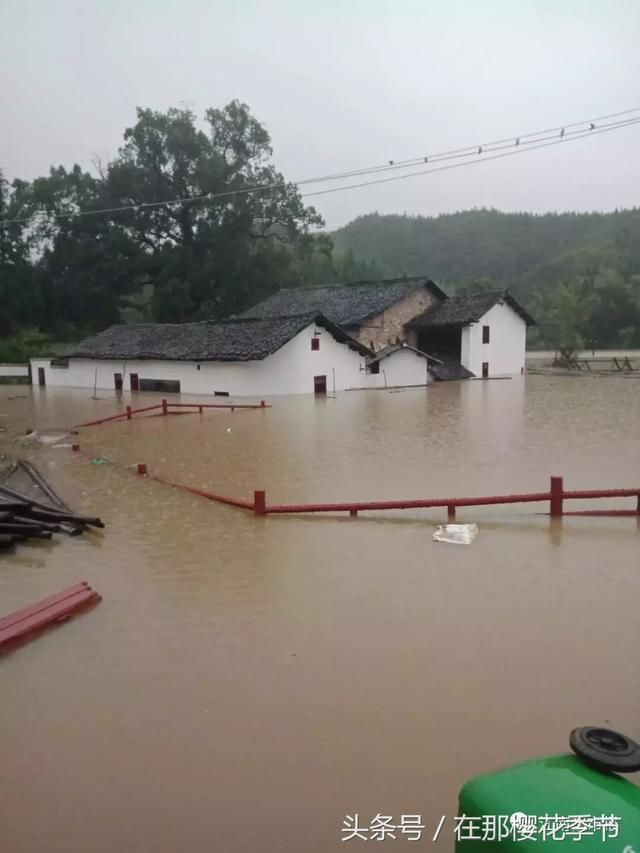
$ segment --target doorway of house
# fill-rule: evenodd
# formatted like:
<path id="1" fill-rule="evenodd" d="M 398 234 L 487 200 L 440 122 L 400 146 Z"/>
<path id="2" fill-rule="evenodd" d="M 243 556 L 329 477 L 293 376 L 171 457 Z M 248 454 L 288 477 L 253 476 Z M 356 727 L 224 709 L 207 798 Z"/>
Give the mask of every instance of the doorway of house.
<path id="1" fill-rule="evenodd" d="M 123 377 L 121 373 L 114 373 L 114 385 L 116 391 L 122 391 L 123 385 Z"/>
<path id="2" fill-rule="evenodd" d="M 139 377 L 137 373 L 130 373 L 130 390 L 133 392 L 139 392 Z"/>
<path id="3" fill-rule="evenodd" d="M 487 362 L 483 362 L 482 365 L 482 378 L 488 378 L 489 376 L 489 363 Z"/>
<path id="4" fill-rule="evenodd" d="M 42 367 L 38 367 L 38 382 L 39 386 L 45 386 L 46 384 L 45 369 Z"/>
<path id="5" fill-rule="evenodd" d="M 326 375 L 321 375 L 317 376 L 314 376 L 314 394 L 317 396 L 326 395 L 327 391 L 327 379 Z"/>

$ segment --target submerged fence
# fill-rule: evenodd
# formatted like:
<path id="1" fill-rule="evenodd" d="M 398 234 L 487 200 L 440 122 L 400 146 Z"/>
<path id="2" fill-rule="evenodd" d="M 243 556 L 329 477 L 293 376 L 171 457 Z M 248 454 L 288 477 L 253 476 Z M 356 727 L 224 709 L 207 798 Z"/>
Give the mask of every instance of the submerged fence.
<path id="1" fill-rule="evenodd" d="M 458 507 L 486 506 L 510 504 L 549 502 L 548 515 L 552 517 L 573 516 L 606 516 L 613 517 L 640 516 L 640 488 L 605 489 L 601 490 L 564 490 L 563 477 L 551 476 L 549 490 L 544 492 L 492 496 L 376 501 L 344 502 L 309 504 L 268 504 L 265 490 L 255 490 L 253 500 L 245 500 L 224 496 L 148 474 L 146 464 L 139 463 L 138 473 L 164 484 L 195 494 L 213 501 L 252 511 L 255 515 L 264 516 L 272 514 L 345 513 L 354 518 L 361 512 L 426 508 L 447 508 L 447 520 L 454 521 Z M 601 509 L 566 511 L 563 504 L 568 500 L 586 500 L 628 497 L 636 499 L 635 509 Z"/>
<path id="2" fill-rule="evenodd" d="M 272 407 L 262 399 L 259 404 L 233 403 L 174 403 L 164 399 L 158 404 L 134 409 L 127 405 L 124 411 L 110 416 L 75 425 L 71 428 L 96 426 L 111 422 L 127 420 L 132 420 L 135 415 L 156 411 L 159 416 L 202 413 L 204 409 L 245 410 L 252 410 L 270 408 Z"/>

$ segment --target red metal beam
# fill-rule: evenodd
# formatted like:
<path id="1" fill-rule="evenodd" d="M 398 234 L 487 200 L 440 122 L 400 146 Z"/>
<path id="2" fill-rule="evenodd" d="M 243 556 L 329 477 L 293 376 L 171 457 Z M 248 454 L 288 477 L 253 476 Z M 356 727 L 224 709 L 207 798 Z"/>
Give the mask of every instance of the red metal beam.
<path id="1" fill-rule="evenodd" d="M 453 498 L 361 502 L 309 504 L 268 505 L 265 513 L 291 513 L 338 512 L 354 510 L 361 511 L 396 510 L 402 509 L 475 506 L 550 501 L 550 492 L 467 498 Z"/>
<path id="2" fill-rule="evenodd" d="M 640 488 L 625 488 L 623 489 L 587 490 L 575 490 L 563 491 L 564 499 L 588 499 L 603 498 L 626 497 L 640 497 Z"/>
<path id="3" fill-rule="evenodd" d="M 222 409 L 251 409 L 272 408 L 271 404 L 262 403 L 264 404 L 220 404 L 186 403 L 178 403 L 170 402 L 168 407 L 186 407 Z"/>
<path id="4" fill-rule="evenodd" d="M 0 619 L 0 647 L 17 640 L 54 622 L 61 621 L 73 613 L 100 601 L 102 597 L 85 582 L 81 582 L 58 593 Z"/>
<path id="5" fill-rule="evenodd" d="M 158 404 L 136 409 L 128 407 L 121 413 L 81 424 L 74 425 L 72 428 L 77 428 L 98 425 L 109 422 L 122 419 L 131 419 L 130 415 L 136 414 L 161 408 L 161 404 Z"/>
<path id="6" fill-rule="evenodd" d="M 214 501 L 245 509 L 253 510 L 254 506 L 253 502 L 219 495 L 200 489 L 186 485 L 173 482 L 155 475 L 147 475 L 148 479 L 154 480 L 158 482 L 208 499 Z"/>

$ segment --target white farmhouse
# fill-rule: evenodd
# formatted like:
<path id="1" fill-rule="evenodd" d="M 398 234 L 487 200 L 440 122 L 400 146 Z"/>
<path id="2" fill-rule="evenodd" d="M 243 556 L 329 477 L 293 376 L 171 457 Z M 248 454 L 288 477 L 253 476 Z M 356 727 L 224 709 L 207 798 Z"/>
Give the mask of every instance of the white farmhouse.
<path id="1" fill-rule="evenodd" d="M 506 376 L 524 374 L 527 328 L 535 322 L 508 292 L 502 291 L 448 298 L 409 321 L 405 326 L 409 341 L 419 350 L 436 357 L 445 363 L 460 364 L 477 377 Z"/>
<path id="2" fill-rule="evenodd" d="M 255 397 L 307 393 L 325 394 L 348 389 L 425 386 L 429 381 L 519 374 L 524 372 L 527 326 L 534 322 L 509 293 L 499 292 L 450 298 L 426 277 L 279 290 L 235 319 L 182 324 L 116 325 L 75 345 L 62 359 L 32 359 L 32 381 L 49 386 Z"/>
<path id="3" fill-rule="evenodd" d="M 242 318 L 217 322 L 164 324 L 116 325 L 79 343 L 61 359 L 32 359 L 32 376 L 39 385 L 59 387 L 140 391 L 260 398 L 281 394 L 313 393 L 320 395 L 349 389 L 389 387 L 393 384 L 405 386 L 424 386 L 430 381 L 429 358 L 423 354 L 398 347 L 386 356 L 384 370 L 375 359 L 373 352 L 319 312 L 267 318 Z"/>

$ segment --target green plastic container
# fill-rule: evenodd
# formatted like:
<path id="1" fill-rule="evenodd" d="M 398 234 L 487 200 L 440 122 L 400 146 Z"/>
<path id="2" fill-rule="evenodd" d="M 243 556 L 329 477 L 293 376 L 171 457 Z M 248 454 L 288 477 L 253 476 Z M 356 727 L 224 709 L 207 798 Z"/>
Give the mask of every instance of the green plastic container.
<path id="1" fill-rule="evenodd" d="M 456 853 L 470 853 L 481 848 L 485 851 L 546 851 L 572 848 L 578 853 L 640 853 L 640 787 L 618 775 L 594 769 L 572 754 L 568 754 L 524 762 L 504 770 L 474 778 L 467 782 L 460 791 L 456 843 Z"/>

